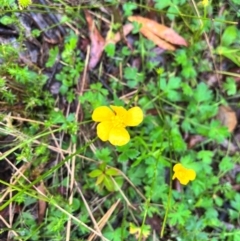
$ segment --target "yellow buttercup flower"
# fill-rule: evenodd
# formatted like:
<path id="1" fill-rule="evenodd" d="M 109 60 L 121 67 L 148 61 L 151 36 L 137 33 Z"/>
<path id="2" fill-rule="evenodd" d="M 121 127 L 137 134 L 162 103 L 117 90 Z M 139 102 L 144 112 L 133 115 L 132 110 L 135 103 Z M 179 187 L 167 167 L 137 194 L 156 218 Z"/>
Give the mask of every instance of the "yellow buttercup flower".
<path id="1" fill-rule="evenodd" d="M 175 172 L 172 178 L 173 179 L 177 178 L 181 184 L 186 185 L 187 185 L 190 180 L 192 181 L 193 180 L 196 178 L 196 172 L 192 169 L 188 169 L 184 167 L 183 166 L 181 163 L 178 163 L 174 165 L 173 170 Z"/>
<path id="2" fill-rule="evenodd" d="M 202 3 L 203 6 L 206 7 L 209 5 L 209 1 L 207 0 L 203 0 Z"/>
<path id="3" fill-rule="evenodd" d="M 19 6 L 21 8 L 25 8 L 29 6 L 31 3 L 32 5 L 32 0 L 18 0 Z"/>
<path id="4" fill-rule="evenodd" d="M 140 124 L 143 120 L 143 114 L 142 110 L 138 107 L 134 107 L 127 110 L 125 108 L 117 106 L 110 106 L 110 108 L 106 106 L 100 106 L 95 109 L 92 115 L 92 119 L 97 122 L 101 122 L 97 126 L 97 134 L 99 138 L 103 141 L 109 141 L 113 145 L 120 146 L 124 145 L 128 143 L 130 139 L 130 135 L 126 129 L 127 126 L 136 126 Z"/>

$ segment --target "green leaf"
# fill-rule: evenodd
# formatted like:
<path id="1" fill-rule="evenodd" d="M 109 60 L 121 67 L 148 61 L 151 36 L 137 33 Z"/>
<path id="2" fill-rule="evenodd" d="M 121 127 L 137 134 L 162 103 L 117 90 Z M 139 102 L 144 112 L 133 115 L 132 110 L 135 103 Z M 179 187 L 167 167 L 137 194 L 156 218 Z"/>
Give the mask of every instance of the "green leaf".
<path id="1" fill-rule="evenodd" d="M 69 90 L 68 86 L 63 84 L 63 86 L 62 84 L 59 90 L 62 95 L 65 95 L 68 91 Z"/>
<path id="2" fill-rule="evenodd" d="M 216 49 L 216 53 L 220 55 L 222 55 L 234 62 L 236 65 L 240 66 L 240 59 L 239 52 L 240 50 L 238 49 L 230 48 L 222 46 L 220 46 Z"/>
<path id="3" fill-rule="evenodd" d="M 115 190 L 115 185 L 111 179 L 111 178 L 105 175 L 104 180 L 103 178 L 103 182 L 107 190 L 111 192 Z"/>
<path id="4" fill-rule="evenodd" d="M 173 226 L 178 224 L 183 225 L 184 225 L 189 217 L 190 217 L 191 213 L 188 209 L 187 209 L 185 204 L 180 203 L 177 207 L 178 208 L 174 211 L 176 212 L 169 213 L 169 219 L 170 225 L 174 225 Z"/>
<path id="5" fill-rule="evenodd" d="M 240 241 L 240 232 L 238 227 L 237 229 L 233 231 L 233 241 Z"/>
<path id="6" fill-rule="evenodd" d="M 106 148 L 98 149 L 96 151 L 96 155 L 95 153 L 96 158 L 100 160 L 101 161 L 103 161 L 107 163 L 111 161 L 112 160 L 111 153 L 110 149 L 107 147 Z"/>
<path id="7" fill-rule="evenodd" d="M 127 172 L 127 176 L 130 177 L 131 180 L 136 186 L 141 185 L 145 175 L 146 175 L 145 172 L 145 166 L 141 165 L 143 166 L 140 166 L 128 168 Z"/>
<path id="8" fill-rule="evenodd" d="M 103 233 L 104 237 L 105 237 L 112 241 L 119 241 L 128 240 L 129 234 L 128 230 L 129 229 L 120 227 L 115 229 L 114 228 L 114 232 L 111 226 L 109 225 L 108 225 L 104 228 Z"/>
<path id="9" fill-rule="evenodd" d="M 155 2 L 156 2 L 154 6 L 156 7 L 154 8 L 161 10 L 171 5 L 171 0 L 155 0 Z"/>
<path id="10" fill-rule="evenodd" d="M 80 208 L 81 204 L 80 200 L 77 198 L 73 198 L 73 201 L 71 205 L 72 207 L 72 211 L 76 211 Z"/>
<path id="11" fill-rule="evenodd" d="M 193 90 L 188 83 L 181 83 L 181 87 L 183 91 L 184 95 L 189 96 L 189 97 L 193 96 Z"/>
<path id="12" fill-rule="evenodd" d="M 0 18 L 0 23 L 2 23 L 4 25 L 8 25 L 12 24 L 17 20 L 9 16 L 6 15 Z"/>
<path id="13" fill-rule="evenodd" d="M 168 84 L 168 88 L 171 89 L 178 89 L 180 86 L 181 82 L 181 78 L 177 77 L 171 77 L 169 80 Z"/>
<path id="14" fill-rule="evenodd" d="M 102 174 L 98 176 L 96 183 L 97 186 L 101 184 L 104 180 L 105 176 L 106 175 Z"/>
<path id="15" fill-rule="evenodd" d="M 202 120 L 203 120 L 203 121 L 208 119 L 216 115 L 218 111 L 218 107 L 217 105 L 213 105 L 205 102 L 200 103 L 202 104 L 198 104 L 199 118 L 198 116 L 199 121 Z"/>
<path id="16" fill-rule="evenodd" d="M 167 17 L 171 20 L 173 21 L 177 16 L 179 16 L 180 11 L 177 5 L 174 4 L 170 5 L 170 6 L 167 11 Z"/>
<path id="17" fill-rule="evenodd" d="M 195 78 L 197 75 L 197 73 L 192 63 L 193 62 L 191 62 L 188 60 L 187 64 L 184 65 L 182 69 L 181 73 L 184 78 Z"/>
<path id="18" fill-rule="evenodd" d="M 109 44 L 105 46 L 105 51 L 108 57 L 114 57 L 115 53 L 116 45 L 112 43 L 109 43 Z"/>
<path id="19" fill-rule="evenodd" d="M 222 36 L 222 40 L 221 38 L 222 44 L 224 46 L 228 46 L 232 44 L 233 44 L 237 37 L 237 30 L 236 26 L 232 25 L 233 26 L 228 26 L 225 30 Z"/>
<path id="20" fill-rule="evenodd" d="M 236 81 L 231 77 L 227 77 L 226 82 L 223 83 L 223 87 L 226 92 L 227 92 L 228 96 L 233 95 L 235 95 L 237 91 Z"/>
<path id="21" fill-rule="evenodd" d="M 97 169 L 95 170 L 94 170 L 88 174 L 90 177 L 94 178 L 99 176 L 103 173 L 102 170 Z"/>
<path id="22" fill-rule="evenodd" d="M 187 149 L 186 142 L 184 141 L 182 136 L 177 128 L 175 128 L 171 130 L 171 141 L 173 144 L 175 151 L 180 152 L 185 151 Z M 169 148 L 171 148 L 170 146 Z"/>
<path id="23" fill-rule="evenodd" d="M 176 51 L 176 55 L 175 59 L 176 63 L 182 66 L 184 66 L 188 63 L 189 59 L 188 60 L 187 54 L 185 49 L 180 49 Z"/>
<path id="24" fill-rule="evenodd" d="M 107 164 L 104 162 L 103 162 L 99 165 L 99 169 L 103 171 L 104 172 Z"/>
<path id="25" fill-rule="evenodd" d="M 167 89 L 167 82 L 165 78 L 160 77 L 159 84 L 160 89 L 164 91 L 165 90 Z"/>
<path id="26" fill-rule="evenodd" d="M 37 29 L 33 29 L 35 30 L 31 30 L 33 31 L 31 32 L 33 37 L 37 38 L 40 37 L 41 33 L 41 31 Z M 50 50 L 51 50 L 51 49 L 50 48 Z M 49 50 L 49 52 L 50 52 L 50 51 Z"/>
<path id="27" fill-rule="evenodd" d="M 133 159 L 137 158 L 137 157 L 140 153 L 138 150 L 134 149 L 129 149 L 127 153 L 129 157 L 129 158 L 133 160 Z"/>
<path id="28" fill-rule="evenodd" d="M 128 56 L 132 53 L 131 52 L 128 47 L 124 46 L 123 46 L 121 50 L 122 55 L 127 56 Z"/>
<path id="29" fill-rule="evenodd" d="M 50 115 L 50 119 L 53 125 L 54 124 L 61 124 L 66 122 L 66 118 L 61 111 L 52 111 Z"/>
<path id="30" fill-rule="evenodd" d="M 119 171 L 120 170 L 118 170 L 114 168 L 111 168 L 107 169 L 105 173 L 110 176 L 116 176 L 121 175 Z"/>
<path id="31" fill-rule="evenodd" d="M 194 95 L 193 95 L 196 101 L 199 102 L 208 101 L 212 99 L 212 92 L 205 83 L 201 82 L 197 87 L 195 91 L 194 90 Z"/>
<path id="32" fill-rule="evenodd" d="M 239 218 L 239 212 L 236 211 L 232 209 L 229 209 L 229 212 L 230 220 L 238 220 Z"/>
<path id="33" fill-rule="evenodd" d="M 169 90 L 167 94 L 168 99 L 172 101 L 177 101 L 181 100 L 181 96 L 179 92 L 180 91 L 170 90 Z"/>
<path id="34" fill-rule="evenodd" d="M 225 156 L 221 161 L 219 165 L 219 167 L 220 171 L 224 172 L 224 173 L 229 171 L 233 169 L 234 168 L 234 164 L 232 158 L 228 156 Z"/>
<path id="35" fill-rule="evenodd" d="M 214 155 L 215 154 L 211 151 L 205 150 L 201 150 L 203 151 L 199 151 L 197 155 L 197 158 L 201 160 L 202 161 L 207 164 L 211 164 L 212 160 L 212 158 Z"/>
<path id="36" fill-rule="evenodd" d="M 196 202 L 195 207 L 201 207 L 207 209 L 211 208 L 213 205 L 213 200 L 211 198 L 204 196 L 200 198 L 199 197 L 197 204 Z"/>
<path id="37" fill-rule="evenodd" d="M 218 120 L 214 120 L 212 121 L 211 121 L 210 125 L 210 129 L 208 135 L 208 136 L 214 140 L 215 140 L 220 143 L 226 138 L 229 136 L 229 132 L 227 127 L 223 126 L 222 127 Z"/>
<path id="38" fill-rule="evenodd" d="M 144 73 L 138 73 L 137 68 L 133 67 L 128 67 L 124 69 L 124 78 L 128 80 L 127 84 L 130 88 L 134 88 L 135 87 L 144 80 L 145 76 Z"/>
<path id="39" fill-rule="evenodd" d="M 129 16 L 133 14 L 133 10 L 137 9 L 138 5 L 137 7 L 136 3 L 132 2 L 127 2 L 123 4 L 124 16 Z"/>
<path id="40" fill-rule="evenodd" d="M 231 0 L 234 4 L 239 5 L 239 3 L 240 5 L 239 0 Z"/>
<path id="41" fill-rule="evenodd" d="M 180 160 L 180 163 L 182 163 L 184 167 L 188 168 L 192 168 L 191 165 L 191 163 L 195 162 L 194 161 L 193 157 L 190 155 L 185 155 L 187 156 L 182 156 Z"/>
<path id="42" fill-rule="evenodd" d="M 59 50 L 58 46 L 54 46 L 56 47 L 50 49 L 49 52 L 49 57 L 46 63 L 46 67 L 52 67 L 55 63 L 57 59 L 57 57 L 59 54 Z"/>
<path id="43" fill-rule="evenodd" d="M 160 89 L 165 93 L 166 93 L 167 98 L 171 100 L 172 101 L 177 101 L 181 99 L 181 95 L 180 95 L 179 91 L 175 91 L 181 86 L 181 78 L 177 77 L 173 76 L 175 77 L 171 77 L 168 82 L 167 82 L 165 78 L 160 77 L 159 84 Z"/>
<path id="44" fill-rule="evenodd" d="M 214 200 L 217 205 L 217 206 L 221 207 L 224 203 L 224 200 L 220 197 L 215 195 Z"/>
<path id="45" fill-rule="evenodd" d="M 127 152 L 124 152 L 120 154 L 118 158 L 118 162 L 125 162 L 129 160 L 129 156 L 128 156 Z"/>
<path id="46" fill-rule="evenodd" d="M 220 225 L 220 220 L 219 222 L 218 214 L 217 210 L 216 210 L 213 208 L 208 208 L 205 213 L 205 220 L 206 224 L 210 226 L 214 226 L 216 227 Z"/>

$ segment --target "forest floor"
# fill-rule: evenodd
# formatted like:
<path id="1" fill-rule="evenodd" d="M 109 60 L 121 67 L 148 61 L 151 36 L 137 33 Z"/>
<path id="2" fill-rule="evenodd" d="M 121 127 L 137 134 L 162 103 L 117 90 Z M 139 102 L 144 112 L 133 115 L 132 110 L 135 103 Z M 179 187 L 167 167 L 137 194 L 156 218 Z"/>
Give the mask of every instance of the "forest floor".
<path id="1" fill-rule="evenodd" d="M 240 241 L 240 129 L 238 125 L 240 114 L 240 5 L 238 0 L 203 1 L 187 0 L 148 0 L 144 1 L 110 0 L 93 1 L 69 0 L 18 0 L 1 0 L 0 13 L 0 241 L 61 241 L 90 240 L 121 241 L 210 241 Z"/>

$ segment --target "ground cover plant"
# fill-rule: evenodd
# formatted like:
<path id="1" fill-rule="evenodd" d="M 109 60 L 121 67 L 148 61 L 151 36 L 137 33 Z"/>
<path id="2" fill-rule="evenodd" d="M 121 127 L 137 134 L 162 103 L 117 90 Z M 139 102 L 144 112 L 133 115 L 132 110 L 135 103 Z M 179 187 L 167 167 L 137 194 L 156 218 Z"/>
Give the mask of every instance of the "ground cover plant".
<path id="1" fill-rule="evenodd" d="M 151 0 L 147 1 L 130 1 L 104 0 L 100 1 L 40 0 L 1 0 L 0 9 L 0 204 L 0 240 L 46 240 L 61 241 L 88 240 L 135 241 L 159 240 L 194 241 L 217 240 L 240 241 L 240 184 L 239 129 L 238 125 L 239 111 L 239 53 L 240 37 L 238 1 Z"/>

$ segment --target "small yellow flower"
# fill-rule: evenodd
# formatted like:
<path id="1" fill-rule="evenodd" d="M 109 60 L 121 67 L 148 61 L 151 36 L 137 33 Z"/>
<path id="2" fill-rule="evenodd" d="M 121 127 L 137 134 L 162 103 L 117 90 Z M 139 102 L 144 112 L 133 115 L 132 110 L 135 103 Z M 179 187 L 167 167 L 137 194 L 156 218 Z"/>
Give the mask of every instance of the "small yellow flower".
<path id="1" fill-rule="evenodd" d="M 178 163 L 174 165 L 173 170 L 175 172 L 172 178 L 173 179 L 177 178 L 182 185 L 187 185 L 190 180 L 192 181 L 193 180 L 196 178 L 196 172 L 194 170 L 185 168 L 181 163 Z"/>
<path id="2" fill-rule="evenodd" d="M 101 122 L 97 126 L 97 134 L 99 138 L 103 141 L 109 141 L 113 145 L 120 146 L 124 145 L 128 143 L 130 139 L 130 135 L 126 129 L 127 126 L 136 126 L 140 124 L 143 120 L 143 114 L 142 110 L 138 107 L 134 107 L 127 110 L 125 108 L 116 106 L 110 106 L 110 108 L 106 106 L 100 106 L 95 109 L 92 115 L 92 119 L 97 122 Z"/>
<path id="3" fill-rule="evenodd" d="M 31 3 L 32 5 L 32 0 L 18 0 L 19 6 L 21 8 L 25 8 L 29 6 Z"/>
<path id="4" fill-rule="evenodd" d="M 130 223 L 129 233 L 132 234 L 134 234 L 137 240 L 139 240 L 139 239 L 141 235 L 141 240 L 146 240 L 149 236 L 151 232 L 150 230 L 150 226 L 148 225 L 144 225 L 141 227 L 139 227 L 132 223 Z"/>
<path id="5" fill-rule="evenodd" d="M 206 7 L 209 5 L 209 1 L 207 0 L 203 0 L 202 3 L 203 6 Z"/>

